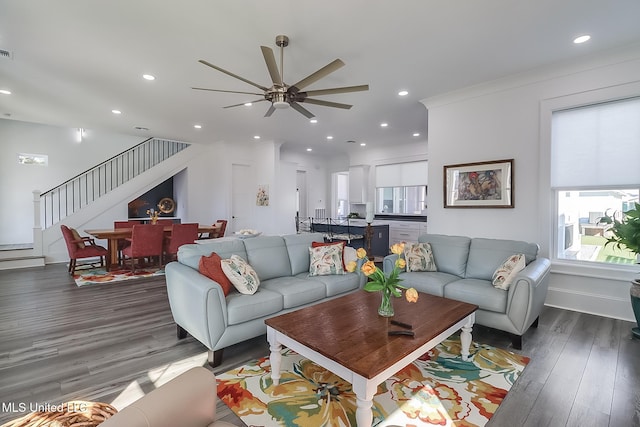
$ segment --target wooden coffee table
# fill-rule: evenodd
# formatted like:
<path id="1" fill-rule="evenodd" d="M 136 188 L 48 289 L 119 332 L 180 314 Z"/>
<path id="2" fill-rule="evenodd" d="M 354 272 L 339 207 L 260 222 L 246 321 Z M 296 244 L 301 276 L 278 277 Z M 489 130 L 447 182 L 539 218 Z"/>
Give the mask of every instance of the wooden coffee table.
<path id="1" fill-rule="evenodd" d="M 476 305 L 420 293 L 418 303 L 409 303 L 403 298 L 393 298 L 395 320 L 412 325 L 415 336 L 388 336 L 388 330 L 407 330 L 389 323 L 391 319 L 378 316 L 377 311 L 381 297 L 380 293 L 358 292 L 265 320 L 270 350 L 271 375 L 275 385 L 279 383 L 282 345 L 295 351 L 351 383 L 357 399 L 356 418 L 359 427 L 372 425 L 372 400 L 377 390 L 377 386 L 461 328 L 461 355 L 464 360 L 468 359 L 471 340 L 471 333 L 475 318 Z"/>

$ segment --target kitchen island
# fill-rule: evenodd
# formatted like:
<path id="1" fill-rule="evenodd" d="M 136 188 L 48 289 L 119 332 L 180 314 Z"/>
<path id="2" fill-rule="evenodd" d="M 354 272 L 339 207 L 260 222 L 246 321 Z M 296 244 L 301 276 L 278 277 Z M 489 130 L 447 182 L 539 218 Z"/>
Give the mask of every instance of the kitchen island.
<path id="1" fill-rule="evenodd" d="M 311 227 L 313 232 L 320 232 L 324 234 L 326 240 L 345 240 L 349 246 L 356 248 L 363 248 L 368 249 L 367 244 L 367 222 L 363 219 L 353 219 L 349 218 L 341 219 L 330 219 L 314 219 Z M 379 223 L 374 220 L 371 224 L 371 255 L 381 257 L 383 257 L 389 254 L 389 225 L 385 223 Z"/>

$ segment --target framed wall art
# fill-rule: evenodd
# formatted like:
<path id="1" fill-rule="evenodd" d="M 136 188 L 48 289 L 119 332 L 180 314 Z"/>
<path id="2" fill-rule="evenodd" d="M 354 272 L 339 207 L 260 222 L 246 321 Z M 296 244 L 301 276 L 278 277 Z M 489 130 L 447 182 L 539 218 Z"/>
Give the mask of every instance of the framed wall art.
<path id="1" fill-rule="evenodd" d="M 513 159 L 492 161 L 449 165 L 444 165 L 444 208 L 514 208 L 513 185 Z"/>

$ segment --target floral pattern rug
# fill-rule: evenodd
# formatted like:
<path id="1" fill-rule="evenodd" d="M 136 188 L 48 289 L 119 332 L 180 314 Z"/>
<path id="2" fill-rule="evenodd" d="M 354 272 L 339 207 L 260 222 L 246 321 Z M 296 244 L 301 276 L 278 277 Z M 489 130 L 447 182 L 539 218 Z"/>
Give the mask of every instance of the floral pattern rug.
<path id="1" fill-rule="evenodd" d="M 373 402 L 373 426 L 401 426 L 405 427 L 426 426 L 483 426 L 491 417 L 529 361 L 527 357 L 486 345 L 473 343 L 471 349 L 472 360 L 465 362 L 460 357 L 460 342 L 458 336 L 452 336 L 380 385 Z M 273 385 L 268 356 L 222 374 L 217 374 L 217 395 L 247 426 L 341 426 L 356 426 L 355 416 L 356 398 L 349 383 L 291 350 L 283 348 L 280 385 Z"/>
<path id="2" fill-rule="evenodd" d="M 104 268 L 92 268 L 81 270 L 77 268 L 73 277 L 77 286 L 82 286 L 110 282 L 108 283 L 158 276 L 162 276 L 165 274 L 163 268 L 152 267 L 148 268 L 137 268 L 134 275 L 130 269 L 124 269 L 108 271 Z"/>

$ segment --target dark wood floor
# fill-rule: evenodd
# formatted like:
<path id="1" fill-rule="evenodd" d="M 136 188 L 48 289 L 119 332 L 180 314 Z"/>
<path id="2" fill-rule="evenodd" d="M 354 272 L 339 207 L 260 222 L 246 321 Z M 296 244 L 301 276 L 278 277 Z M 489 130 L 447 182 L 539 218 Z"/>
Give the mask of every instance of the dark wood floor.
<path id="1" fill-rule="evenodd" d="M 109 402 L 119 409 L 193 366 L 206 365 L 206 348 L 193 339 L 177 340 L 167 299 L 164 278 L 77 288 L 62 264 L 40 268 L 0 271 L 0 424 L 21 415 L 10 410 L 10 403 L 55 403 L 75 399 Z M 640 426 L 640 340 L 632 340 L 630 332 L 632 323 L 546 307 L 538 327 L 527 332 L 521 353 L 531 357 L 530 363 L 487 426 L 611 426 L 619 427 Z M 268 353 L 268 346 L 263 336 L 225 350 L 224 364 L 214 370 L 221 372 Z M 510 346 L 509 335 L 476 325 L 473 334 L 474 340 L 505 348 Z M 218 403 L 218 418 L 243 425 L 223 404 Z"/>

